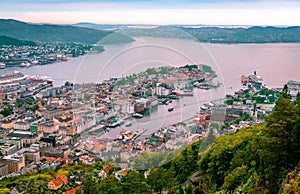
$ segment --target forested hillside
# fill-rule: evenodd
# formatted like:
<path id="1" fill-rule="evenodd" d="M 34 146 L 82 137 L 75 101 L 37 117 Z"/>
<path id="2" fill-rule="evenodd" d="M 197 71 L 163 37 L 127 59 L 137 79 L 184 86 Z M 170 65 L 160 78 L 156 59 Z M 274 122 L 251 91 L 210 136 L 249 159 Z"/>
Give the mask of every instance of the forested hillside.
<path id="1" fill-rule="evenodd" d="M 0 46 L 6 45 L 7 47 L 7 45 L 18 46 L 35 46 L 36 44 L 35 42 L 31 41 L 21 40 L 5 36 L 0 36 Z"/>
<path id="2" fill-rule="evenodd" d="M 122 33 L 126 34 L 130 36 L 146 36 L 155 37 L 170 38 L 189 39 L 198 40 L 199 42 L 214 43 L 236 44 L 251 43 L 280 43 L 282 42 L 287 43 L 300 42 L 300 35 L 299 37 L 300 30 L 300 26 L 290 27 L 274 27 L 270 26 L 268 27 L 254 26 L 249 28 L 211 27 L 200 27 L 164 26 L 158 26 L 158 27 L 149 29 L 137 28 L 131 28 L 123 30 Z"/>

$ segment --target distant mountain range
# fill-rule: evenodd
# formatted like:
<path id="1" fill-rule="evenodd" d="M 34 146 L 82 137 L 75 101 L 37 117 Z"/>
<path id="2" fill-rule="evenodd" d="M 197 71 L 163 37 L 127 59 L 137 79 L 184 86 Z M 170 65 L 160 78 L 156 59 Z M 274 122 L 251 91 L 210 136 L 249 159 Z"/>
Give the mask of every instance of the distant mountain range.
<path id="1" fill-rule="evenodd" d="M 229 44 L 234 43 L 238 44 L 239 43 L 287 43 L 300 42 L 300 26 L 292 27 L 262 27 L 256 26 L 248 28 L 240 28 L 200 27 L 190 28 L 179 26 L 160 26 L 152 29 L 134 28 L 129 28 L 122 31 L 122 33 L 131 36 L 146 36 L 155 37 L 172 38 L 189 39 L 193 39 L 201 42 L 212 43 L 225 43 Z"/>
<path id="2" fill-rule="evenodd" d="M 0 19 L 0 35 L 7 36 L 15 38 L 24 40 L 39 41 L 52 41 L 71 42 L 94 43 L 96 43 L 102 39 L 106 36 L 113 32 L 97 30 L 89 28 L 85 28 L 72 26 L 59 25 L 41 24 L 42 25 L 35 24 L 31 24 L 15 20 L 9 19 Z"/>
<path id="3" fill-rule="evenodd" d="M 42 41 L 79 42 L 93 44 L 102 40 L 102 44 L 106 44 L 125 43 L 135 41 L 130 37 L 146 36 L 168 38 L 193 39 L 201 42 L 234 44 L 243 43 L 287 43 L 300 42 L 300 26 L 290 27 L 264 27 L 256 26 L 247 28 L 239 27 L 223 27 L 183 26 L 161 26 L 150 28 L 142 27 L 146 25 L 100 24 L 96 24 L 84 22 L 71 25 L 34 24 L 10 19 L 0 19 L 0 36 L 6 36 L 23 40 Z M 137 28 L 134 26 L 140 26 Z"/>
<path id="4" fill-rule="evenodd" d="M 201 42 L 220 43 L 282 43 L 287 43 L 300 42 L 300 26 L 290 27 L 263 27 L 255 26 L 248 28 L 220 28 L 214 27 L 192 28 L 178 28 L 189 33 Z"/>
<path id="5" fill-rule="evenodd" d="M 90 28 L 100 30 L 114 30 L 118 29 L 127 28 L 127 25 L 117 24 L 97 24 L 86 22 L 79 22 L 81 23 L 72 24 L 71 26 L 79 27 Z"/>

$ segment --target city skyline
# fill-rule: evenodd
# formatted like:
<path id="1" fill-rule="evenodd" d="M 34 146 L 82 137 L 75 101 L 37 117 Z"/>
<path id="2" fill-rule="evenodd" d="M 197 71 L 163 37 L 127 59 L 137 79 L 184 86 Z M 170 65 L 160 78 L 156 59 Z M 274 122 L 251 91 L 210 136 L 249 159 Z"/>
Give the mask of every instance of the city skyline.
<path id="1" fill-rule="evenodd" d="M 165 0 L 145 1 L 125 0 L 109 1 L 87 0 L 89 1 L 77 0 L 65 0 L 59 1 L 41 0 L 43 1 L 34 0 L 20 1 L 22 0 L 10 1 L 5 0 L 1 2 L 0 13 L 0 18 L 8 18 L 15 19 L 27 22 L 40 23 L 71 24 L 81 22 L 88 22 L 102 24 L 153 24 L 157 25 L 180 24 L 228 25 L 277 25 L 296 26 L 300 25 L 300 2 L 293 0 L 286 1 L 280 0 L 275 1 L 261 0 L 246 0 L 248 1 L 234 0 L 229 1 L 221 0 L 217 0 L 209 1 L 205 0 L 197 1 L 191 0 L 169 1 Z"/>

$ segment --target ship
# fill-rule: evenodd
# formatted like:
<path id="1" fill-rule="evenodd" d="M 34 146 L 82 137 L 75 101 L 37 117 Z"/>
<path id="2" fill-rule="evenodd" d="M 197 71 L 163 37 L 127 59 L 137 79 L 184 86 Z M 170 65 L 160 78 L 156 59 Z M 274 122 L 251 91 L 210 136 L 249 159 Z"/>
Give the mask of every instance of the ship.
<path id="1" fill-rule="evenodd" d="M 262 77 L 258 75 L 256 71 L 254 71 L 254 73 L 250 75 L 247 76 L 243 75 L 241 77 L 241 82 L 243 86 L 251 88 L 255 88 L 255 89 L 259 90 L 263 88 L 263 81 Z"/>
<path id="2" fill-rule="evenodd" d="M 43 76 L 36 74 L 36 75 L 29 77 L 29 80 L 36 82 L 41 81 L 45 81 L 50 84 L 53 83 L 53 79 L 51 77 L 47 76 Z"/>
<path id="3" fill-rule="evenodd" d="M 24 75 L 24 74 L 18 71 L 14 71 L 14 72 L 3 75 L 0 76 L 0 84 L 5 84 L 17 81 L 20 81 L 25 79 L 29 76 L 28 75 Z"/>
<path id="4" fill-rule="evenodd" d="M 5 63 L 0 62 L 0 69 L 4 69 L 6 67 Z"/>

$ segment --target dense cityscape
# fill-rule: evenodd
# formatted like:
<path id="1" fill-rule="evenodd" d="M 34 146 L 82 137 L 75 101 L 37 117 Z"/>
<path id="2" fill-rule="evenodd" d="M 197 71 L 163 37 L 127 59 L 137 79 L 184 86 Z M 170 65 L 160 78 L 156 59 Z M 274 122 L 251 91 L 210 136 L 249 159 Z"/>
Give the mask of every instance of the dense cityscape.
<path id="1" fill-rule="evenodd" d="M 253 0 L 249 1 L 235 0 L 184 0 L 176 1 L 82 0 L 5 0 L 0 2 L 0 194 L 208 194 L 298 194 L 300 190 L 300 35 L 300 1 L 290 0 Z"/>
<path id="2" fill-rule="evenodd" d="M 145 164 L 141 158 L 145 153 L 158 154 L 166 154 L 202 139 L 207 141 L 207 148 L 209 144 L 209 139 L 228 134 L 244 127 L 263 122 L 265 117 L 271 113 L 274 105 L 280 94 L 281 89 L 269 89 L 265 86 L 261 77 L 255 72 L 251 75 L 241 75 L 241 89 L 232 95 L 228 94 L 225 99 L 217 102 L 209 101 L 199 106 L 199 110 L 194 117 L 188 119 L 163 128 L 155 129 L 142 128 L 138 129 L 131 129 L 132 122 L 139 122 L 144 116 L 156 111 L 158 106 L 166 106 L 168 112 L 172 112 L 174 108 L 171 103 L 182 98 L 190 98 L 196 90 L 212 90 L 222 86 L 212 80 L 217 76 L 212 68 L 206 65 L 188 65 L 177 68 L 169 66 L 156 68 L 150 68 L 143 72 L 120 78 L 112 78 L 101 83 L 75 84 L 68 82 L 59 87 L 53 87 L 51 77 L 41 75 L 29 76 L 17 71 L 2 75 L 0 79 L 1 87 L 1 153 L 1 178 L 16 176 L 26 173 L 55 168 L 74 163 L 91 165 L 97 162 L 106 161 L 123 166 L 123 169 L 114 172 L 116 178 L 120 179 L 128 173 L 130 169 L 149 170 L 156 167 L 163 159 Z M 56 190 L 63 186 L 69 178 L 65 177 L 57 177 L 64 184 L 55 184 L 60 181 L 51 180 L 48 184 L 48 190 Z M 287 84 L 294 100 L 300 89 L 300 82 L 290 81 Z M 105 176 L 112 167 L 109 163 L 99 174 L 99 177 Z M 80 186 L 80 180 L 73 189 L 77 190 Z M 21 48 L 30 53 L 27 47 Z M 122 127 L 121 131 L 115 127 Z M 145 134 L 148 130 L 152 132 Z"/>
<path id="3" fill-rule="evenodd" d="M 49 43 L 41 42 L 33 45 L 15 46 L 9 45 L 0 47 L 0 68 L 5 69 L 3 68 L 16 66 L 23 67 L 29 67 L 35 65 L 44 65 L 53 63 L 59 61 L 67 61 L 71 57 L 75 57 L 86 54 L 86 53 L 91 51 L 92 47 L 91 45 L 76 43 L 49 42 Z"/>

